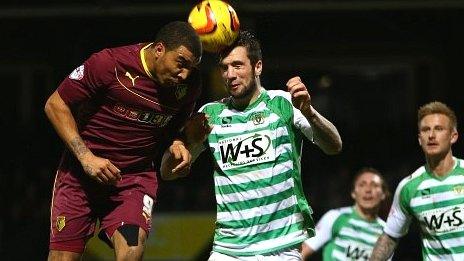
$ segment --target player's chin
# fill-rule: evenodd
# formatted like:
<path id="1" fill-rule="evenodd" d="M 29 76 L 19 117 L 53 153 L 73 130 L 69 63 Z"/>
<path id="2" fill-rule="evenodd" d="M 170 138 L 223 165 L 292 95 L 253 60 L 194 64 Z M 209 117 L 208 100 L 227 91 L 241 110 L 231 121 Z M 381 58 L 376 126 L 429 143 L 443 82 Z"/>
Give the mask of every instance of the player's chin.
<path id="1" fill-rule="evenodd" d="M 373 201 L 367 201 L 363 202 L 360 204 L 362 208 L 368 210 L 376 208 L 378 206 L 379 202 L 375 201 L 371 200 Z"/>
<path id="2" fill-rule="evenodd" d="M 438 148 L 430 148 L 428 147 L 424 149 L 424 153 L 428 156 L 437 156 L 443 154 L 443 152 Z"/>

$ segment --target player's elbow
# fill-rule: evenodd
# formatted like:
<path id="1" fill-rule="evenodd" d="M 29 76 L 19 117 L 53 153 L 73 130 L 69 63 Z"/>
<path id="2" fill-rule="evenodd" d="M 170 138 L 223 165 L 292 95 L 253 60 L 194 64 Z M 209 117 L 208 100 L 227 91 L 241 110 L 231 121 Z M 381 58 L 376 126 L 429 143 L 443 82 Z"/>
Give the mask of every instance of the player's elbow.
<path id="1" fill-rule="evenodd" d="M 44 107 L 44 111 L 48 118 L 51 114 L 53 110 L 53 100 L 52 102 L 51 97 L 49 97 L 46 102 Z"/>
<path id="2" fill-rule="evenodd" d="M 335 144 L 337 145 L 335 145 L 331 155 L 335 155 L 341 153 L 343 146 L 341 139 L 340 141 Z"/>
<path id="3" fill-rule="evenodd" d="M 47 100 L 44 107 L 44 111 L 46 115 L 49 119 L 53 117 L 58 111 L 62 111 L 66 105 L 57 92 L 55 91 Z"/>
<path id="4" fill-rule="evenodd" d="M 325 150 L 324 148 L 324 153 L 328 155 L 335 155 L 339 154 L 342 150 L 342 142 L 340 139 L 329 146 L 326 146 Z"/>

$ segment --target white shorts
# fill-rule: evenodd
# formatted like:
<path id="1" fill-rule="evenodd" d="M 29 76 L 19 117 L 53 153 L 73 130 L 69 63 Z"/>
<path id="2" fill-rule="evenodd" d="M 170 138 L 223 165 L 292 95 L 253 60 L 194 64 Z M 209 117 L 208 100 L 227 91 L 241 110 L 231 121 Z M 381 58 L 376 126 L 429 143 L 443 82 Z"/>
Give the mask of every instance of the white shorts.
<path id="1" fill-rule="evenodd" d="M 281 251 L 269 253 L 270 254 L 265 254 L 253 256 L 231 256 L 216 252 L 212 251 L 208 261 L 302 261 L 302 257 L 299 248 L 293 248 L 289 249 L 285 249 Z"/>

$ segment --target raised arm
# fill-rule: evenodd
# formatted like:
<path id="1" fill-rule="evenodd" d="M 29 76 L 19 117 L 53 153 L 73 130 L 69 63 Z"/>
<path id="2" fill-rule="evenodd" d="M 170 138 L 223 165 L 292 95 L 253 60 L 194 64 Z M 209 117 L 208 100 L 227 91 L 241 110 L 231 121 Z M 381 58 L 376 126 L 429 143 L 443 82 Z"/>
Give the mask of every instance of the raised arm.
<path id="1" fill-rule="evenodd" d="M 64 101 L 56 90 L 48 99 L 45 105 L 45 113 L 59 136 L 70 150 L 80 162 L 85 172 L 94 179 L 103 184 L 114 184 L 121 178 L 119 169 L 115 166 L 107 159 L 98 157 L 93 154 L 86 145 L 79 134 L 77 124 L 69 106 Z"/>
<path id="2" fill-rule="evenodd" d="M 300 77 L 297 76 L 290 79 L 287 83 L 288 92 L 290 92 L 293 105 L 298 108 L 311 124 L 314 139 L 316 143 L 325 153 L 330 155 L 337 154 L 342 150 L 342 141 L 337 129 L 334 125 L 314 109 L 311 103 L 311 98 L 305 84 L 301 81 Z"/>
<path id="3" fill-rule="evenodd" d="M 387 260 L 391 258 L 397 245 L 397 239 L 390 237 L 387 233 L 383 233 L 378 239 L 369 260 L 372 261 L 382 261 Z"/>

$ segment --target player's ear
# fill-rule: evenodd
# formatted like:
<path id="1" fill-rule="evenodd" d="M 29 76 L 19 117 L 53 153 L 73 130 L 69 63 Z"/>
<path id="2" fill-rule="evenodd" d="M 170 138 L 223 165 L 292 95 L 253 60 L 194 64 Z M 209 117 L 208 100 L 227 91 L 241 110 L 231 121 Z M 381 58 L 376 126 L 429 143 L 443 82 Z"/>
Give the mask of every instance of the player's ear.
<path id="1" fill-rule="evenodd" d="M 354 201 L 355 199 L 355 194 L 353 190 L 351 193 L 351 196 Z"/>
<path id="2" fill-rule="evenodd" d="M 260 76 L 260 75 L 262 71 L 262 60 L 258 60 L 254 67 L 255 74 L 256 76 Z"/>
<path id="3" fill-rule="evenodd" d="M 162 56 L 165 51 L 165 47 L 163 43 L 159 42 L 155 44 L 154 49 L 155 55 L 157 58 L 161 56 Z"/>
<path id="4" fill-rule="evenodd" d="M 451 144 L 457 143 L 455 142 L 458 140 L 458 136 L 459 136 L 457 131 L 454 127 L 452 134 L 451 135 Z"/>

